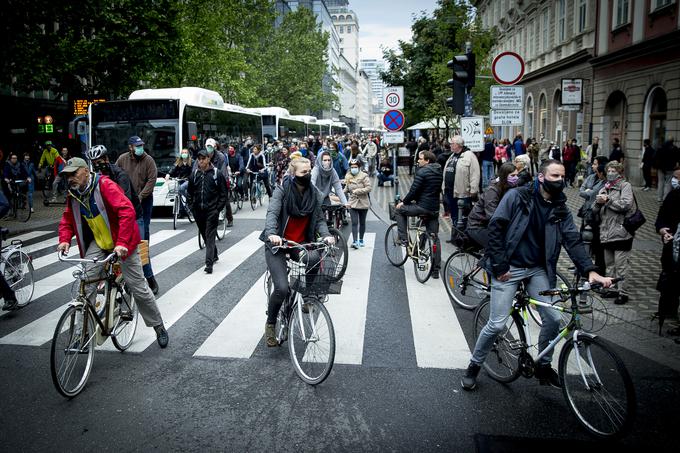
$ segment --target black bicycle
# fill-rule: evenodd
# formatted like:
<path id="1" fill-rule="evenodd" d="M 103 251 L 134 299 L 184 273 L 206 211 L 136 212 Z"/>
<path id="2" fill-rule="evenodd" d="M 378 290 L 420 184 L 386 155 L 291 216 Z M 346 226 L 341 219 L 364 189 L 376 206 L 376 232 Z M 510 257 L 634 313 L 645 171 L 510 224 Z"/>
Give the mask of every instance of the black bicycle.
<path id="1" fill-rule="evenodd" d="M 29 220 L 31 216 L 31 210 L 28 201 L 28 182 L 25 180 L 10 180 L 9 187 L 11 193 L 10 208 L 10 216 L 19 221 L 25 222 Z"/>

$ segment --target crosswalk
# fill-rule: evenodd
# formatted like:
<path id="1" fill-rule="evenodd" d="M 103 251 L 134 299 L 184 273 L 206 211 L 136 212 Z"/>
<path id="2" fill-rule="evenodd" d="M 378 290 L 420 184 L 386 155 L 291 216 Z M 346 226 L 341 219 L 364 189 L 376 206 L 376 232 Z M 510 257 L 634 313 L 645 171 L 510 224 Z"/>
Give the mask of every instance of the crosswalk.
<path id="1" fill-rule="evenodd" d="M 218 246 L 221 252 L 212 274 L 203 273 L 203 251 L 199 251 L 195 227 L 189 224 L 178 225 L 178 229 L 168 229 L 168 223 L 154 222 L 150 243 L 155 274 L 161 277 L 169 272 L 180 277 L 171 279 L 172 284 L 163 288 L 157 302 L 173 345 L 179 346 L 184 341 L 194 345 L 187 358 L 252 359 L 267 348 L 263 346 L 266 299 L 264 288 L 265 262 L 259 237 L 261 222 L 251 222 L 254 228 L 231 231 Z M 401 364 L 424 368 L 461 369 L 467 366 L 470 350 L 461 325 L 440 281 L 431 279 L 425 284 L 417 283 L 410 260 L 403 268 L 392 267 L 385 259 L 383 247 L 384 227 L 380 222 L 369 221 L 369 230 L 364 237 L 365 247 L 358 250 L 350 249 L 348 269 L 344 278 L 342 294 L 330 296 L 327 306 L 333 321 L 336 337 L 336 363 L 361 366 L 371 343 L 365 341 L 370 325 L 381 320 L 371 319 L 369 289 L 380 288 L 380 296 L 394 299 L 393 304 L 404 304 L 410 316 L 410 330 L 399 334 L 412 339 L 416 364 Z M 56 323 L 71 297 L 73 267 L 58 261 L 54 249 L 56 241 L 54 232 L 42 231 L 22 240 L 31 242 L 24 247 L 39 256 L 33 260 L 36 270 L 35 292 L 32 303 L 22 310 L 0 317 L 0 347 L 25 346 L 42 347 L 50 343 Z M 250 281 L 234 298 L 233 303 L 218 319 L 211 319 L 212 327 L 207 330 L 190 329 L 186 320 L 206 311 L 206 305 L 221 299 L 227 304 L 235 284 Z M 128 352 L 143 353 L 155 343 L 155 333 L 140 320 L 135 338 Z M 405 281 L 406 293 L 391 294 L 394 279 Z M 378 268 L 389 271 L 389 281 L 379 281 L 375 275 Z M 254 221 L 267 211 L 260 208 L 255 211 L 244 210 Z M 111 341 L 98 349 L 114 351 Z"/>

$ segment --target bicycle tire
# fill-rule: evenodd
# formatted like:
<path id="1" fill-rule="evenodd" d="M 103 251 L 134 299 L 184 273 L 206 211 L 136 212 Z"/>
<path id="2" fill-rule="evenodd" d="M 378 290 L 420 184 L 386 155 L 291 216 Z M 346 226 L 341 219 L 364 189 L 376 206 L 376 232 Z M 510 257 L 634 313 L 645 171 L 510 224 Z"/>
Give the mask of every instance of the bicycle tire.
<path id="1" fill-rule="evenodd" d="M 242 194 L 238 194 L 237 197 L 237 202 L 238 210 L 239 210 L 243 209 L 243 205 L 244 199 L 243 201 L 243 196 Z"/>
<path id="2" fill-rule="evenodd" d="M 450 299 L 463 309 L 469 310 L 473 310 L 489 295 L 490 287 L 490 282 L 487 274 L 485 270 L 477 267 L 477 263 L 480 259 L 477 255 L 463 251 L 457 251 L 450 255 L 445 264 L 443 270 L 443 276 L 442 280 L 448 295 Z M 488 288 L 487 290 L 480 289 L 481 286 Z M 471 278 L 473 283 L 468 283 Z"/>
<path id="3" fill-rule="evenodd" d="M 30 303 L 34 290 L 35 283 L 34 278 L 34 269 L 30 257 L 23 251 L 16 250 L 6 257 L 3 274 L 6 281 L 14 292 L 17 300 L 17 308 L 21 308 Z"/>
<path id="4" fill-rule="evenodd" d="M 636 407 L 636 397 L 632 380 L 622 360 L 601 338 L 581 333 L 578 338 L 578 347 L 580 354 L 576 354 L 574 340 L 569 340 L 564 346 L 559 357 L 559 373 L 562 383 L 563 394 L 570 409 L 580 423 L 591 435 L 603 439 L 614 439 L 622 437 L 631 429 L 635 417 Z M 589 389 L 584 385 L 584 380 L 588 382 Z"/>
<path id="5" fill-rule="evenodd" d="M 432 274 L 434 266 L 433 241 L 428 233 L 422 232 L 417 249 L 417 252 L 413 258 L 414 270 L 416 278 L 420 283 L 424 283 L 429 279 Z"/>
<path id="6" fill-rule="evenodd" d="M 348 264 L 348 243 L 341 231 L 333 227 L 329 228 L 329 232 L 335 239 L 334 252 L 334 256 L 336 264 L 336 271 L 333 277 L 333 280 L 337 281 L 341 279 L 346 272 Z M 339 252 L 340 256 L 337 256 Z"/>
<path id="7" fill-rule="evenodd" d="M 293 304 L 288 335 L 289 353 L 296 373 L 301 380 L 310 385 L 318 385 L 327 378 L 333 368 L 335 353 L 335 337 L 333 325 L 330 315 L 324 305 L 316 301 L 311 300 L 307 303 L 308 313 L 302 313 L 298 308 L 298 303 Z M 316 336 L 310 336 L 311 332 L 316 332 Z"/>
<path id="8" fill-rule="evenodd" d="M 263 204 L 263 202 L 262 202 L 265 190 L 263 182 L 259 182 L 258 185 L 257 196 L 260 206 L 264 205 Z"/>
<path id="9" fill-rule="evenodd" d="M 220 214 L 219 213 L 220 217 L 218 217 L 218 223 L 216 233 L 217 240 L 221 240 L 225 237 L 227 229 L 227 224 L 228 222 L 226 216 L 227 211 L 225 206 Z M 221 221 L 220 219 L 221 216 Z"/>
<path id="10" fill-rule="evenodd" d="M 23 193 L 19 193 L 16 197 L 17 199 L 16 204 L 17 202 L 17 220 L 22 222 L 26 222 L 30 219 L 31 215 L 31 210 L 28 201 L 27 195 Z"/>
<path id="11" fill-rule="evenodd" d="M 179 193 L 177 193 L 173 204 L 173 230 L 177 230 L 177 222 L 179 214 L 180 197 Z"/>
<path id="12" fill-rule="evenodd" d="M 519 359 L 519 355 L 522 351 L 526 342 L 524 331 L 521 327 L 522 321 L 519 313 L 513 311 L 507 322 L 504 330 L 498 334 L 484 362 L 483 367 L 492 379 L 502 383 L 509 383 L 515 380 L 520 376 Z M 478 340 L 480 333 L 488 321 L 490 309 L 490 297 L 487 297 L 477 308 L 474 315 L 474 321 L 473 328 L 475 345 Z"/>
<path id="13" fill-rule="evenodd" d="M 82 305 L 77 306 L 69 306 L 59 319 L 52 339 L 50 365 L 52 380 L 58 392 L 65 397 L 72 398 L 79 394 L 86 384 L 92 368 L 96 341 L 97 324 L 91 312 Z M 78 359 L 84 357 L 83 362 Z M 87 322 L 84 321 L 87 315 Z M 87 324 L 87 329 L 83 328 Z"/>
<path id="14" fill-rule="evenodd" d="M 569 278 L 559 271 L 556 274 L 556 289 L 566 289 L 572 287 Z M 538 308 L 538 306 L 529 303 L 528 309 L 529 315 L 538 326 L 542 326 L 542 322 Z M 571 319 L 571 313 L 565 312 L 561 312 L 562 316 L 562 321 L 560 325 L 560 329 L 564 328 L 568 324 Z M 570 308 L 571 304 L 571 300 L 561 301 L 563 300 L 558 300 L 553 303 L 553 305 L 559 305 L 565 308 Z"/>
<path id="15" fill-rule="evenodd" d="M 117 286 L 112 286 L 110 298 L 112 298 L 108 303 L 115 303 L 114 307 L 119 311 L 116 316 L 116 319 L 111 337 L 114 345 L 118 350 L 122 352 L 128 349 L 134 338 L 138 322 L 139 312 L 136 302 L 133 295 L 126 293 L 124 289 Z M 119 318 L 121 309 L 129 310 L 132 316 L 132 321 L 125 321 Z"/>
<path id="16" fill-rule="evenodd" d="M 186 198 L 184 197 L 182 197 L 182 204 L 184 205 L 187 217 L 190 223 L 194 223 L 194 219 L 190 209 L 189 208 L 186 202 Z"/>
<path id="17" fill-rule="evenodd" d="M 201 234 L 199 230 L 198 234 L 198 238 L 199 250 L 201 250 L 205 248 L 205 244 L 204 242 Z"/>
<path id="18" fill-rule="evenodd" d="M 251 184 L 249 196 L 250 200 L 251 210 L 255 210 L 257 206 L 257 203 L 255 183 L 254 183 L 252 184 Z"/>
<path id="19" fill-rule="evenodd" d="M 404 250 L 402 246 L 396 244 L 399 239 L 398 234 L 398 227 L 396 223 L 393 223 L 386 231 L 384 241 L 385 252 L 388 260 L 393 266 L 400 267 L 406 262 L 408 255 Z"/>

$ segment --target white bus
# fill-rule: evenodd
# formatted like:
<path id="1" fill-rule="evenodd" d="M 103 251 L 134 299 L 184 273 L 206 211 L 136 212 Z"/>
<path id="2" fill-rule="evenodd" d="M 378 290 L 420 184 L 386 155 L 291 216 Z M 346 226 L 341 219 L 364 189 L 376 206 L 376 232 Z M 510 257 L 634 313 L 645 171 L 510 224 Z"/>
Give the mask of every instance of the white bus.
<path id="1" fill-rule="evenodd" d="M 127 152 L 129 136 L 138 135 L 145 143 L 145 150 L 155 159 L 159 175 L 154 192 L 154 206 L 172 206 L 173 198 L 167 196 L 168 188 L 163 177 L 171 168 L 181 149 L 186 147 L 196 151 L 202 147 L 207 138 L 213 138 L 222 144 L 239 146 L 248 136 L 258 143 L 262 142 L 262 121 L 260 115 L 238 106 L 226 104 L 218 92 L 192 87 L 137 90 L 130 95 L 128 100 L 92 104 L 89 108 L 89 146 L 105 144 L 114 162 L 119 154 Z"/>
<path id="2" fill-rule="evenodd" d="M 340 122 L 329 119 L 321 119 L 317 120 L 317 124 L 319 124 L 321 128 L 321 135 L 324 136 L 333 135 L 331 136 L 341 135 L 345 135 L 349 133 L 349 128 L 344 122 Z"/>
<path id="3" fill-rule="evenodd" d="M 321 125 L 317 123 L 318 119 L 314 116 L 306 115 L 294 115 L 291 117 L 304 121 L 306 128 L 306 136 L 312 135 L 316 136 L 321 134 Z"/>
<path id="4" fill-rule="evenodd" d="M 269 142 L 276 140 L 283 140 L 290 141 L 294 138 L 301 139 L 306 136 L 306 128 L 304 120 L 291 115 L 287 109 L 279 107 L 262 107 L 260 108 L 250 108 L 249 111 L 259 113 L 262 118 L 262 126 L 263 137 Z"/>

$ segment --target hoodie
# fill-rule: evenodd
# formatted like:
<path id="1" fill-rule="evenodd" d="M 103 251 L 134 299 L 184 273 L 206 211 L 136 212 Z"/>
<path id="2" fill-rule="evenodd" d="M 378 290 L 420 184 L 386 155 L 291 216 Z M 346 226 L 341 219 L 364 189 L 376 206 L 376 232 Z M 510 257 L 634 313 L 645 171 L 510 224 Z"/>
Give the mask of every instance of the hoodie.
<path id="1" fill-rule="evenodd" d="M 327 151 L 323 151 L 319 153 L 319 165 L 314 166 L 311 175 L 311 182 L 321 193 L 324 200 L 324 204 L 330 204 L 329 195 L 332 187 L 333 189 L 343 205 L 347 205 L 347 200 L 343 191 L 339 176 L 331 164 L 330 169 L 324 169 L 322 164 L 323 156 L 327 154 L 330 158 L 330 153 Z"/>

